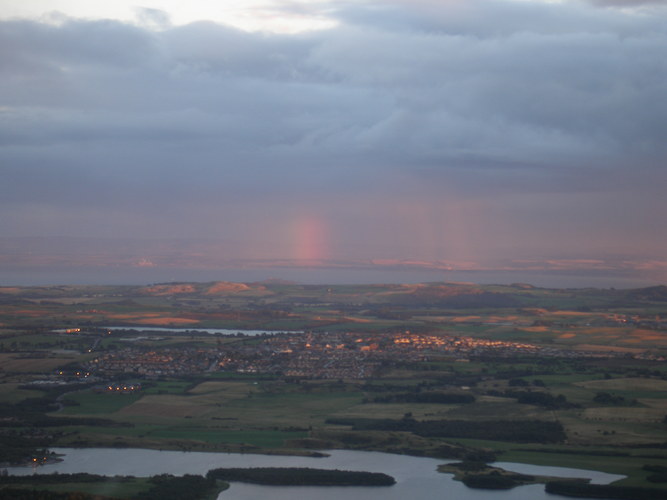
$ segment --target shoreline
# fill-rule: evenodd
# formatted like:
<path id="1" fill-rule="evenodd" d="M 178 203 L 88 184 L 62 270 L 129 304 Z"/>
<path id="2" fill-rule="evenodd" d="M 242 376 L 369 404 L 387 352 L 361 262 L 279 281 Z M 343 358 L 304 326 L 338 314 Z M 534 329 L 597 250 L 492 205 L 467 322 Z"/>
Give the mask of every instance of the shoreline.
<path id="1" fill-rule="evenodd" d="M 452 466 L 461 460 L 419 455 L 400 454 L 390 451 L 341 448 L 322 450 L 313 450 L 309 452 L 304 452 L 285 450 L 218 451 L 205 450 L 184 450 L 178 447 L 165 447 L 159 448 L 132 446 L 123 447 L 94 445 L 96 446 L 55 446 L 51 449 L 62 450 L 85 450 L 144 451 L 193 453 L 251 456 L 315 458 L 329 458 L 335 452 L 351 452 L 376 453 L 420 459 L 426 458 L 443 462 L 438 468 L 440 472 L 457 476 L 456 471 L 462 472 Z M 519 466 L 546 467 L 584 471 L 618 476 L 617 481 L 627 477 L 598 469 L 590 469 L 572 466 L 547 464 L 547 465 L 524 461 L 503 461 L 498 460 L 488 463 L 484 463 L 487 469 L 503 471 L 509 474 L 517 474 L 505 467 L 499 467 L 492 465 L 497 463 L 508 464 L 514 464 Z M 62 462 L 67 453 L 53 452 L 57 458 L 49 462 L 33 466 L 30 462 L 20 466 L 14 465 L 8 467 L 38 467 Z M 553 479 L 559 479 L 557 476 L 538 475 L 538 477 Z M 568 477 L 560 479 L 578 480 L 581 478 Z"/>

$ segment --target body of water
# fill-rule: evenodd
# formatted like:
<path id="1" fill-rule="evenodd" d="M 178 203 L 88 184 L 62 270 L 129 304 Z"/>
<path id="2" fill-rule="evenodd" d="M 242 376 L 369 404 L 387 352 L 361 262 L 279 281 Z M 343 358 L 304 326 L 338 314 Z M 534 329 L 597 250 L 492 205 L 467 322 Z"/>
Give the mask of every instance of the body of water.
<path id="1" fill-rule="evenodd" d="M 217 500 L 254 500 L 266 498 L 273 500 L 378 500 L 429 500 L 440 498 L 450 500 L 552 500 L 559 497 L 545 493 L 543 485 L 524 486 L 505 491 L 471 490 L 461 483 L 452 479 L 452 475 L 437 472 L 437 466 L 447 461 L 445 460 L 372 452 L 337 450 L 330 451 L 330 456 L 323 458 L 217 453 L 164 451 L 137 449 L 75 449 L 53 448 L 56 453 L 65 454 L 62 462 L 37 467 L 33 471 L 40 474 L 85 472 L 111 476 L 116 475 L 148 476 L 166 473 L 177 475 L 190 474 L 205 474 L 208 470 L 221 467 L 309 467 L 313 468 L 383 472 L 395 478 L 398 483 L 389 487 L 307 487 L 263 486 L 233 482 L 230 489 L 221 493 Z M 500 467 L 522 473 L 587 478 L 598 484 L 606 484 L 623 477 L 594 471 L 526 465 L 513 463 L 498 463 Z M 32 468 L 8 468 L 9 474 L 33 474 Z"/>
<path id="2" fill-rule="evenodd" d="M 305 333 L 302 331 L 280 331 L 258 330 L 228 329 L 200 328 L 176 328 L 154 327 L 143 325 L 137 326 L 133 326 L 105 326 L 101 328 L 112 330 L 132 330 L 140 332 L 151 332 L 187 334 L 193 332 L 212 334 L 231 335 L 236 335 L 239 333 L 249 336 L 257 336 L 267 334 L 290 333 L 290 334 Z"/>

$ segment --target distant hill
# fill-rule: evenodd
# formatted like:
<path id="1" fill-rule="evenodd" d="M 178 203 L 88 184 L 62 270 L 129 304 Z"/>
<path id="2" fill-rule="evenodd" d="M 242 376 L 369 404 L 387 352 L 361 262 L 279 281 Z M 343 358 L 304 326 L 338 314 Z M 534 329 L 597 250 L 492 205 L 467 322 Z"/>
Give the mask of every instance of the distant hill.
<path id="1" fill-rule="evenodd" d="M 627 292 L 627 296 L 637 300 L 656 301 L 663 302 L 667 302 L 667 286 L 662 285 L 644 288 L 634 289 Z"/>
<path id="2" fill-rule="evenodd" d="M 444 284 L 430 284 L 428 285 L 418 285 L 411 289 L 408 293 L 395 295 L 391 302 L 396 304 L 434 306 L 454 308 L 518 307 L 523 304 L 510 293 L 501 293 L 486 291 L 482 286 L 463 284 L 454 285 Z"/>

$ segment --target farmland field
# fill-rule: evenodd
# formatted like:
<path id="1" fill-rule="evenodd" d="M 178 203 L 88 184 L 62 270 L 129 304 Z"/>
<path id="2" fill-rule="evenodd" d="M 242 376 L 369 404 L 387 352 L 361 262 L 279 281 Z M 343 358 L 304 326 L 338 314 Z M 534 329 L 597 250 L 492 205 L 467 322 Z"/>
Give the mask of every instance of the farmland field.
<path id="1" fill-rule="evenodd" d="M 667 289 L 558 291 L 528 287 L 446 284 L 351 286 L 314 286 L 266 284 L 196 283 L 145 287 L 97 287 L 89 294 L 84 287 L 0 288 L 8 303 L 0 308 L 0 394 L 5 420 L 0 432 L 8 436 L 19 422 L 36 443 L 45 439 L 38 422 L 49 424 L 49 446 L 134 446 L 164 449 L 308 454 L 319 448 L 352 448 L 431 456 L 447 460 L 471 457 L 590 468 L 627 475 L 624 484 L 667 488 L 667 483 L 650 483 L 644 465 L 667 466 L 667 323 Z M 206 327 L 269 331 L 259 335 L 203 333 Z M 523 426 L 544 429 L 542 434 L 521 435 Z M 183 329 L 172 333 L 154 329 L 165 326 Z M 446 429 L 458 424 L 460 436 Z M 281 329 L 305 333 L 282 334 Z"/>

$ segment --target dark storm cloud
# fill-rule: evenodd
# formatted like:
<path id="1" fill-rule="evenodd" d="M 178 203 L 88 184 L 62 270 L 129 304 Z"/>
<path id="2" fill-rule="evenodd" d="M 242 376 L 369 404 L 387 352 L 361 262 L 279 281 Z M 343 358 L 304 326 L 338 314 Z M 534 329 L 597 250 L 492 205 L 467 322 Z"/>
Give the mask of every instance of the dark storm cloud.
<path id="1" fill-rule="evenodd" d="M 66 20 L 57 26 L 25 21 L 0 22 L 0 156 L 4 181 L 0 186 L 6 232 L 25 230 L 31 206 L 48 206 L 53 213 L 79 207 L 108 213 L 110 225 L 113 211 L 143 213 L 145 217 L 169 213 L 184 225 L 196 205 L 204 213 L 238 213 L 241 205 L 253 213 L 281 213 L 301 204 L 334 212 L 336 198 L 359 204 L 378 202 L 378 213 L 394 196 L 436 205 L 442 196 L 451 200 L 522 197 L 529 193 L 568 194 L 568 204 L 583 211 L 604 213 L 604 205 L 588 206 L 584 193 L 623 193 L 629 200 L 655 196 L 657 207 L 664 206 L 652 189 L 664 179 L 667 72 L 667 10 L 655 5 L 649 10 L 602 9 L 583 2 L 556 4 L 473 0 L 463 2 L 402 1 L 319 4 L 316 12 L 334 16 L 341 24 L 329 30 L 295 35 L 250 33 L 206 21 L 173 28 L 165 14 L 144 9 L 141 22 L 160 31 L 111 21 Z M 516 200 L 510 200 L 507 210 L 520 212 Z"/>

